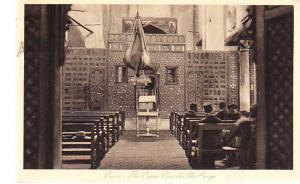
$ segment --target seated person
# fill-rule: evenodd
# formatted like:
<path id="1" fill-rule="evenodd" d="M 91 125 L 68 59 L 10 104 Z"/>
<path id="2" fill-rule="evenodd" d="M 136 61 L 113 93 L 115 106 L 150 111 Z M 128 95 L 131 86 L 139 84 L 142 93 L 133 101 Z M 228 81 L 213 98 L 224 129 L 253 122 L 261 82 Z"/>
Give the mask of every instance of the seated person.
<path id="1" fill-rule="evenodd" d="M 204 107 L 205 117 L 206 118 L 204 118 L 199 122 L 204 123 L 221 123 L 219 122 L 223 121 L 214 115 L 213 114 L 213 108 L 211 104 L 209 103 L 205 103 L 203 109 Z"/>
<path id="2" fill-rule="evenodd" d="M 256 152 L 256 145 L 255 128 L 253 128 L 255 124 L 256 120 L 256 114 L 257 110 L 256 105 L 253 105 L 250 109 L 250 118 L 248 112 L 241 112 L 241 116 L 236 123 L 238 127 L 234 130 L 232 132 L 224 144 L 226 145 L 235 137 L 239 136 L 241 140 L 240 139 L 239 156 L 240 168 L 243 169 L 250 169 L 254 167 Z"/>
<path id="3" fill-rule="evenodd" d="M 196 117 L 197 115 L 197 104 L 193 104 L 195 103 L 191 104 L 190 103 L 190 108 L 189 113 L 188 111 L 185 115 L 185 117 Z"/>
<path id="4" fill-rule="evenodd" d="M 228 111 L 227 118 L 225 119 L 230 120 L 235 120 L 239 119 L 239 114 L 237 109 L 238 109 L 236 105 L 234 104 L 232 104 L 228 106 Z"/>
<path id="5" fill-rule="evenodd" d="M 197 104 L 196 104 L 192 103 L 194 104 L 190 104 L 190 109 L 185 115 L 185 117 L 194 118 L 192 117 L 197 117 Z M 196 135 L 197 131 L 195 130 L 197 129 L 196 126 L 197 126 L 196 124 L 192 124 L 191 131 L 191 135 L 193 140 L 194 139 Z"/>
<path id="6" fill-rule="evenodd" d="M 205 137 L 205 140 L 203 140 L 203 148 L 213 150 L 217 149 L 221 149 L 220 138 L 219 132 L 214 130 L 208 130 L 203 133 L 203 137 Z M 213 108 L 211 104 L 204 104 L 204 111 L 206 115 L 206 117 L 199 121 L 202 123 L 219 123 L 223 121 L 217 117 L 213 115 Z M 218 153 L 203 152 L 203 169 L 214 169 L 215 167 L 215 162 L 214 164 L 215 159 L 220 155 Z"/>
<path id="7" fill-rule="evenodd" d="M 219 103 L 219 107 L 220 111 L 216 114 L 216 118 L 217 117 L 222 120 L 226 120 L 227 118 L 228 113 L 228 109 L 226 107 L 226 103 L 225 102 L 221 102 Z"/>

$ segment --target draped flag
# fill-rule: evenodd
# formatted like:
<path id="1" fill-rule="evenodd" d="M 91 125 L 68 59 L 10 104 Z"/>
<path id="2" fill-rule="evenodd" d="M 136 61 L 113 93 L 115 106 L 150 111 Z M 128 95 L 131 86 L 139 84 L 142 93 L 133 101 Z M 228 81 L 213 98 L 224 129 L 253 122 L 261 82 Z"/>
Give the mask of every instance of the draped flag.
<path id="1" fill-rule="evenodd" d="M 142 25 L 142 22 L 137 12 L 134 22 L 132 34 L 127 47 L 123 60 L 124 64 L 128 67 L 136 71 L 136 76 L 138 77 L 140 76 L 140 72 L 145 66 L 149 66 L 150 62 L 150 58 L 147 49 L 145 41 L 145 36 Z"/>

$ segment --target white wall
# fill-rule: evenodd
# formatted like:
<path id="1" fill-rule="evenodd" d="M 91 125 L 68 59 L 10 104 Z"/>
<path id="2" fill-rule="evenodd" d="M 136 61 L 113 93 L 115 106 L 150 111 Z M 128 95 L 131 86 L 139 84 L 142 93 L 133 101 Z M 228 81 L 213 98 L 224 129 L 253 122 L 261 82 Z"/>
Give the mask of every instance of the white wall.
<path id="1" fill-rule="evenodd" d="M 122 18 L 127 17 L 128 15 L 127 10 L 128 12 L 128 5 L 109 5 L 109 20 L 110 18 L 109 27 L 109 32 L 114 33 L 121 33 L 122 31 Z"/>
<path id="2" fill-rule="evenodd" d="M 133 17 L 136 15 L 137 9 L 138 8 L 139 14 L 140 16 L 145 17 L 169 17 L 171 16 L 171 12 L 170 5 L 137 5 L 139 6 L 135 5 L 129 5 L 129 17 Z"/>
<path id="3" fill-rule="evenodd" d="M 204 5 L 206 6 L 201 6 L 200 14 L 200 18 L 202 41 L 202 45 L 203 50 L 224 50 L 224 41 L 225 37 L 224 30 L 224 6 L 218 5 Z"/>
<path id="4" fill-rule="evenodd" d="M 82 28 L 80 30 L 84 38 L 86 47 L 89 48 L 105 48 L 105 37 L 103 31 L 107 29 L 110 32 L 118 33 L 122 32 L 122 18 L 127 17 L 133 17 L 136 15 L 137 7 L 136 5 L 86 5 L 72 5 L 72 9 L 84 10 L 87 12 L 78 12 L 74 11 L 68 12 L 72 17 L 83 24 L 101 24 L 99 25 L 87 25 L 87 27 L 95 32 L 92 34 Z M 228 21 L 226 16 L 227 6 L 217 5 L 197 5 L 198 9 L 196 16 L 197 23 L 194 31 L 197 31 L 202 39 L 203 50 L 233 50 L 236 48 L 228 48 L 224 46 L 224 38 L 229 34 L 227 31 Z M 141 17 L 168 17 L 177 18 L 178 27 L 177 28 L 178 34 L 183 34 L 186 36 L 187 50 L 194 50 L 193 33 L 193 5 L 138 5 L 139 13 Z M 236 24 L 237 22 L 236 30 L 241 25 L 240 20 L 247 14 L 246 10 L 247 6 L 235 6 L 236 10 Z"/>
<path id="5" fill-rule="evenodd" d="M 239 30 L 242 26 L 241 20 L 247 15 L 247 11 L 246 11 L 249 6 L 247 5 L 242 5 L 236 6 L 232 5 L 228 6 L 230 5 L 224 7 L 225 11 L 224 14 L 226 22 L 226 30 L 225 28 L 226 34 L 225 32 L 226 37 L 234 33 Z M 235 25 L 235 28 L 232 28 L 233 25 Z"/>
<path id="6" fill-rule="evenodd" d="M 95 6 L 97 5 L 87 5 L 81 4 L 83 5 L 72 5 L 71 9 L 74 10 L 83 10 L 87 12 L 71 11 L 69 11 L 69 15 L 76 20 L 87 27 L 89 29 L 93 31 L 92 35 L 91 33 L 81 27 L 78 26 L 79 29 L 85 41 L 85 44 L 86 48 L 104 48 L 104 41 L 103 34 L 102 29 L 103 31 L 102 25 L 103 27 L 102 18 L 102 7 L 101 5 Z M 88 24 L 94 24 L 92 25 L 86 25 Z"/>
<path id="7" fill-rule="evenodd" d="M 186 46 L 187 50 L 193 50 L 194 46 L 193 45 L 193 32 L 192 34 L 193 28 L 193 6 L 191 5 L 173 5 L 172 8 L 173 9 L 172 12 L 174 12 L 172 16 L 172 18 L 177 18 L 178 30 L 177 28 L 178 34 L 184 34 L 186 38 Z"/>

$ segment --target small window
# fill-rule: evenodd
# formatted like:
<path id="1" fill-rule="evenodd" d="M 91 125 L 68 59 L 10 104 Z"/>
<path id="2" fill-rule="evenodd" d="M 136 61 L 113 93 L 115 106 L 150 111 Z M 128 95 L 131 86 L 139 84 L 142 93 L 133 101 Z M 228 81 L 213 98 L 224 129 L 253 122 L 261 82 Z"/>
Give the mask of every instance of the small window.
<path id="1" fill-rule="evenodd" d="M 176 86 L 178 83 L 178 67 L 166 67 L 166 84 L 169 85 L 175 84 Z"/>
<path id="2" fill-rule="evenodd" d="M 128 74 L 127 67 L 123 66 L 116 66 L 115 74 L 116 78 L 115 76 L 115 82 L 120 83 L 127 83 L 128 81 Z"/>

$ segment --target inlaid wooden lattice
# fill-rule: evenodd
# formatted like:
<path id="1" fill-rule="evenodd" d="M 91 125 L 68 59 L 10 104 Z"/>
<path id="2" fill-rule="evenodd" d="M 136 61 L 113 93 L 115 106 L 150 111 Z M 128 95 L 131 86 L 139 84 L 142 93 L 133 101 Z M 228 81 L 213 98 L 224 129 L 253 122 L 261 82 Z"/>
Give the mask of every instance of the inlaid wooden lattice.
<path id="1" fill-rule="evenodd" d="M 197 104 L 197 106 L 199 109 L 200 110 L 203 104 L 203 76 L 202 72 L 188 72 L 187 75 L 187 105 L 189 105 L 193 103 Z"/>
<path id="2" fill-rule="evenodd" d="M 238 78 L 239 73 L 238 62 L 238 56 L 237 52 L 231 52 L 227 55 L 228 73 L 228 104 L 233 104 L 238 105 L 239 103 L 239 87 Z"/>
<path id="3" fill-rule="evenodd" d="M 25 48 L 24 57 L 24 169 L 34 169 L 38 167 L 38 142 L 39 120 L 39 107 L 40 103 L 39 98 L 40 94 L 39 85 L 40 79 L 39 81 L 40 54 L 39 56 L 40 50 L 40 17 L 25 16 L 25 35 L 24 50 Z"/>
<path id="4" fill-rule="evenodd" d="M 92 110 L 103 110 L 104 108 L 105 96 L 104 98 L 105 90 L 105 70 L 103 69 L 92 69 L 90 70 L 89 85 L 89 96 L 88 94 L 89 108 Z"/>
<path id="5" fill-rule="evenodd" d="M 98 49 L 76 48 L 70 48 L 66 50 L 65 63 L 63 67 L 63 110 L 85 110 L 90 108 L 96 110 L 103 109 L 105 105 L 105 89 L 106 53 L 106 49 Z"/>
<path id="6" fill-rule="evenodd" d="M 159 86 L 160 94 L 160 111 L 162 116 L 167 117 L 170 112 L 176 110 L 184 110 L 185 97 L 184 95 L 185 87 L 184 72 L 185 56 L 184 52 L 150 52 L 151 65 L 155 67 L 159 70 L 160 76 L 160 88 Z M 108 54 L 108 94 L 113 94 L 108 96 L 108 104 L 107 108 L 110 110 L 120 109 L 126 111 L 126 117 L 134 117 L 135 115 L 134 90 L 134 86 L 128 83 L 115 83 L 115 76 L 116 72 L 115 70 L 117 65 L 123 65 L 123 60 L 124 52 L 116 51 L 109 51 Z M 177 67 L 178 73 L 178 84 L 170 85 L 166 85 L 165 77 L 166 73 L 166 67 L 170 67 L 168 66 Z M 134 76 L 135 72 L 129 69 L 128 73 L 129 77 Z"/>
<path id="7" fill-rule="evenodd" d="M 151 61 L 158 67 L 160 75 L 160 108 L 162 117 L 166 118 L 170 113 L 172 111 L 179 111 L 185 109 L 185 84 L 186 86 L 185 79 L 185 52 L 154 52 L 150 53 L 151 57 Z M 177 67 L 177 73 L 178 81 L 176 85 L 175 84 L 167 85 L 165 76 L 167 75 L 166 70 L 167 67 Z"/>
<path id="8" fill-rule="evenodd" d="M 107 109 L 110 110 L 124 110 L 126 114 L 126 117 L 131 117 L 135 115 L 135 111 L 134 90 L 134 86 L 129 83 L 125 82 L 120 82 L 116 83 L 115 81 L 116 77 L 116 66 L 124 65 L 123 60 L 124 52 L 120 52 L 110 51 L 108 53 L 107 71 L 108 85 L 108 93 L 109 95 L 107 96 L 108 100 Z M 128 75 L 130 76 L 134 76 L 135 74 L 132 69 L 128 69 Z"/>
<path id="9" fill-rule="evenodd" d="M 168 117 L 170 112 L 173 111 L 184 110 L 185 106 L 185 58 L 185 39 L 184 35 L 172 34 L 146 34 L 146 42 L 150 53 L 151 65 L 159 70 L 160 76 L 160 85 L 159 89 L 160 93 L 160 108 L 161 116 Z M 108 95 L 108 104 L 107 108 L 110 110 L 120 109 L 126 111 L 126 117 L 135 117 L 134 88 L 134 86 L 127 83 L 115 83 L 115 76 L 116 72 L 115 69 L 117 65 L 124 65 L 123 60 L 125 50 L 127 46 L 127 43 L 130 38 L 130 34 L 122 33 L 110 33 L 108 37 L 108 63 L 107 61 L 108 69 Z M 166 85 L 166 67 L 177 67 L 178 79 L 178 84 Z M 129 77 L 134 76 L 134 71 L 129 69 L 128 73 Z"/>
<path id="10" fill-rule="evenodd" d="M 266 65 L 267 69 L 266 74 L 267 78 L 266 82 L 267 86 L 266 102 L 267 102 L 267 151 L 268 151 L 267 158 L 267 167 L 271 169 L 289 169 L 293 168 L 293 15 L 289 15 L 282 17 L 273 19 L 267 22 L 266 31 L 266 46 L 267 50 L 266 55 Z"/>
<path id="11" fill-rule="evenodd" d="M 204 104 L 202 103 L 209 102 L 213 105 L 215 109 L 218 109 L 218 103 L 222 101 L 228 104 L 234 104 L 238 105 L 238 81 L 237 52 L 208 51 L 188 51 L 187 70 L 187 96 L 188 102 L 187 106 L 192 102 L 197 103 L 200 108 Z M 194 72 L 201 72 L 202 74 L 203 82 L 202 86 L 196 84 L 200 82 L 190 77 L 190 73 Z M 203 100 L 190 100 L 195 98 L 195 90 L 193 90 L 192 86 L 201 86 L 203 90 L 199 93 L 198 91 L 198 98 Z"/>
<path id="12" fill-rule="evenodd" d="M 172 52 L 184 52 L 185 50 L 185 39 L 184 35 L 176 34 L 146 34 L 145 36 L 145 40 L 149 51 L 153 51 Z M 131 34 L 125 33 L 110 33 L 108 37 L 108 49 L 112 51 L 125 51 L 127 47 L 127 44 L 130 39 Z"/>

